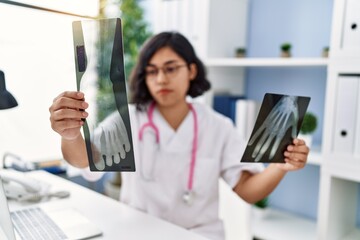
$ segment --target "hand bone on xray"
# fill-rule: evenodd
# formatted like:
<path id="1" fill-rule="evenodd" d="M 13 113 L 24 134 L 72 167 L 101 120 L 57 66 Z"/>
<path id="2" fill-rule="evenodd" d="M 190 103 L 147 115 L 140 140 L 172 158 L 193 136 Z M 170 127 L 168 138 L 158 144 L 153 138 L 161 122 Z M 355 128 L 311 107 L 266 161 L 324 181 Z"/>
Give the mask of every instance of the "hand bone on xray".
<path id="1" fill-rule="evenodd" d="M 272 109 L 264 121 L 251 138 L 248 145 L 253 145 L 257 141 L 255 148 L 252 154 L 252 158 L 255 158 L 255 163 L 261 160 L 267 150 L 270 149 L 269 160 L 273 158 L 279 146 L 281 141 L 289 128 L 292 128 L 291 134 L 292 138 L 296 138 L 297 132 L 297 125 L 299 117 L 297 100 L 297 96 L 283 96 L 280 100 Z M 271 147 L 271 142 L 275 141 L 273 145 Z"/>
<path id="2" fill-rule="evenodd" d="M 105 166 L 111 166 L 114 164 L 119 164 L 121 159 L 125 159 L 126 153 L 130 151 L 131 147 L 129 139 L 125 125 L 118 111 L 116 111 L 108 116 L 105 120 L 100 123 L 94 132 L 93 139 L 93 144 L 95 145 L 97 154 L 92 155 L 97 156 L 94 160 L 95 167 L 99 170 L 104 170 Z"/>

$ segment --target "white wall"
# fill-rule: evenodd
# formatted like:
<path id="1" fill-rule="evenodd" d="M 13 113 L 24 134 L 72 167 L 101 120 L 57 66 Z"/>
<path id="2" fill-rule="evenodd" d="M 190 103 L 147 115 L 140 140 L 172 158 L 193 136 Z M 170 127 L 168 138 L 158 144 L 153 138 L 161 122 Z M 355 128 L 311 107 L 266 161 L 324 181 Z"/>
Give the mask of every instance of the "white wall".
<path id="1" fill-rule="evenodd" d="M 51 129 L 48 110 L 54 98 L 64 90 L 76 90 L 75 68 L 74 64 L 71 22 L 76 19 L 75 17 L 0 3 L 0 68 L 5 74 L 7 89 L 12 93 L 19 103 L 18 107 L 0 112 L 0 160 L 5 152 L 11 152 L 27 159 L 44 159 L 61 157 L 60 146 L 60 137 Z M 89 1 L 88 3 L 91 15 L 95 1 Z"/>

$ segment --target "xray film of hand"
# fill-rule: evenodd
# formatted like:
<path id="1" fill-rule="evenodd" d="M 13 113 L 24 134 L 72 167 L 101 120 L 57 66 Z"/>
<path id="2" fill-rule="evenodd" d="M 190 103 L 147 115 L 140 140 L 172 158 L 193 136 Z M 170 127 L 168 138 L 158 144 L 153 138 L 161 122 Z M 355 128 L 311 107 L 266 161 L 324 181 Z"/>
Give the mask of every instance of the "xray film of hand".
<path id="1" fill-rule="evenodd" d="M 263 100 L 255 125 L 241 160 L 243 162 L 285 163 L 283 154 L 287 147 L 298 134 L 305 114 L 310 101 L 310 97 L 282 95 L 278 94 L 266 93 Z"/>
<path id="2" fill-rule="evenodd" d="M 73 30 L 74 52 L 76 72 L 76 82 L 77 90 L 84 92 L 86 100 L 89 104 L 87 111 L 89 115 L 84 121 L 83 130 L 89 164 L 91 171 L 135 171 L 135 166 L 132 142 L 131 128 L 129 114 L 125 79 L 123 49 L 121 22 L 119 18 L 110 19 L 88 20 L 74 21 L 72 26 Z"/>

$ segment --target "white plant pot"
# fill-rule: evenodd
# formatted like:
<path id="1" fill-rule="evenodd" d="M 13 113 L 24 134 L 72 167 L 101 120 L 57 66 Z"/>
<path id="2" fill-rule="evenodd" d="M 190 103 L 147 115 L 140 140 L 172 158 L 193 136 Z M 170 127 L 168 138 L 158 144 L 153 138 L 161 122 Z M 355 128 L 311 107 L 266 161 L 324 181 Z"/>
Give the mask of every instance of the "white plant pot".
<path id="1" fill-rule="evenodd" d="M 306 145 L 310 148 L 311 148 L 312 144 L 312 135 L 310 134 L 301 134 L 301 132 L 298 136 L 298 138 L 304 140 Z"/>
<path id="2" fill-rule="evenodd" d="M 257 220 L 260 221 L 267 217 L 267 216 L 269 213 L 268 208 L 258 208 L 260 207 L 253 206 L 252 209 L 252 217 Z"/>

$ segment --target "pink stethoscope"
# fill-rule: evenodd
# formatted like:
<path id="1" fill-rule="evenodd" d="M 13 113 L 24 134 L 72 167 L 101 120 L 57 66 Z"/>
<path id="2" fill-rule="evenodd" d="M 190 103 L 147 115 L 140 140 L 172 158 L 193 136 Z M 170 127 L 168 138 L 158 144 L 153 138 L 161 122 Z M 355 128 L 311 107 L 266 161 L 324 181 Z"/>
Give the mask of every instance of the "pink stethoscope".
<path id="1" fill-rule="evenodd" d="M 191 205 L 194 199 L 193 185 L 194 177 L 195 164 L 196 160 L 197 145 L 198 137 L 198 133 L 197 114 L 195 110 L 191 104 L 188 104 L 189 108 L 193 115 L 194 122 L 194 134 L 191 153 L 191 159 L 188 180 L 187 189 L 183 195 L 183 201 L 189 205 Z M 140 129 L 139 134 L 139 140 L 142 141 L 143 134 L 146 127 L 147 128 L 148 127 L 153 129 L 155 133 L 156 143 L 159 144 L 159 131 L 156 125 L 154 124 L 153 119 L 153 114 L 155 107 L 155 102 L 152 102 L 149 107 L 147 113 L 148 118 L 148 122 L 143 125 Z"/>

